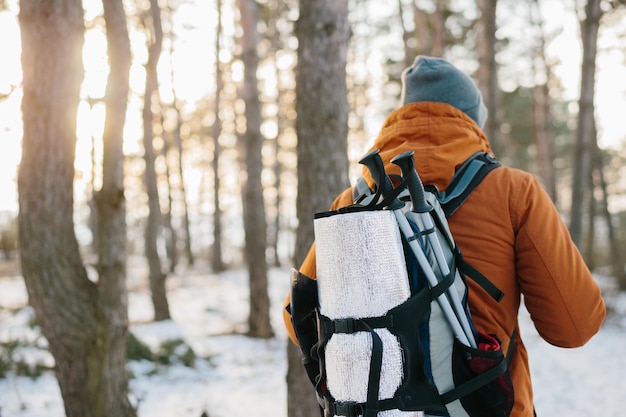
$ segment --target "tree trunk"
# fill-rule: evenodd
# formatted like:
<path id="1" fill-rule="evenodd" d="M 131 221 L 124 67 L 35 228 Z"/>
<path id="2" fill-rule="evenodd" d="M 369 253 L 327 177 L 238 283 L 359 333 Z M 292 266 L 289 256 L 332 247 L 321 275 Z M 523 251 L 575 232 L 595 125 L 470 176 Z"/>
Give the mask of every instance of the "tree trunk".
<path id="1" fill-rule="evenodd" d="M 609 209 L 607 184 L 604 173 L 605 167 L 603 161 L 601 149 L 596 149 L 595 164 L 595 169 L 597 172 L 598 181 L 602 194 L 602 213 L 606 221 L 608 233 L 608 237 L 610 249 L 610 263 L 611 273 L 615 278 L 619 288 L 622 292 L 626 290 L 626 278 L 625 257 L 620 245 L 613 219 L 613 216 Z"/>
<path id="2" fill-rule="evenodd" d="M 103 187 L 97 198 L 99 227 L 98 240 L 99 259 L 98 263 L 99 279 L 97 284 L 89 280 L 81 258 L 74 230 L 73 215 L 73 188 L 76 135 L 76 120 L 80 88 L 83 78 L 82 51 L 84 36 L 83 8 L 79 0 L 55 0 L 43 3 L 21 0 L 19 17 L 22 43 L 23 95 L 22 107 L 24 127 L 22 155 L 18 178 L 20 243 L 22 268 L 30 302 L 55 360 L 55 371 L 68 417 L 135 416 L 128 399 L 128 383 L 126 371 L 125 344 L 128 324 L 125 283 L 125 235 L 121 145 L 128 87 L 128 73 L 130 65 L 130 50 L 122 1 L 108 1 L 104 8 L 111 67 L 107 92 L 107 118 L 105 122 Z"/>
<path id="3" fill-rule="evenodd" d="M 170 168 L 169 157 L 172 138 L 163 127 L 162 132 L 163 137 L 161 154 L 165 162 L 165 178 L 167 185 L 167 210 L 163 217 L 165 232 L 165 241 L 166 255 L 169 262 L 168 273 L 174 273 L 178 262 L 178 255 L 177 242 L 178 238 L 176 230 L 174 226 L 173 217 L 173 204 L 174 200 L 173 193 L 173 188 L 171 178 L 172 173 Z M 161 125 L 163 126 L 164 117 L 162 110 L 161 121 Z"/>
<path id="4" fill-rule="evenodd" d="M 181 199 L 183 206 L 183 219 L 184 241 L 184 246 L 188 264 L 190 266 L 194 266 L 195 258 L 192 249 L 192 242 L 190 229 L 189 210 L 187 199 L 187 193 L 185 183 L 183 164 L 183 144 L 181 132 L 182 120 L 180 113 L 180 109 L 176 106 L 177 118 L 177 125 L 174 133 L 178 160 L 178 172 L 180 179 L 180 185 Z M 174 103 L 178 103 L 176 99 Z"/>
<path id="5" fill-rule="evenodd" d="M 294 265 L 300 266 L 314 239 L 313 216 L 315 212 L 326 210 L 335 197 L 349 185 L 347 148 L 348 116 L 346 77 L 346 63 L 350 29 L 348 17 L 348 0 L 320 0 L 316 1 L 300 1 L 300 17 L 295 28 L 299 43 L 296 77 L 296 120 L 298 164 L 298 176 L 297 215 L 299 222 L 297 232 L 294 259 Z M 300 349 L 289 342 L 287 385 L 288 383 L 288 417 L 313 417 L 320 414 L 314 391 L 302 366 Z"/>
<path id="6" fill-rule="evenodd" d="M 479 62 L 479 66 L 477 74 L 477 79 L 479 88 L 482 93 L 485 106 L 487 107 L 489 114 L 483 129 L 490 142 L 492 148 L 496 156 L 504 157 L 506 152 L 505 139 L 501 136 L 499 131 L 500 93 L 498 82 L 498 75 L 496 57 L 496 18 L 497 0 L 479 0 L 478 3 L 481 15 L 479 25 L 480 29 L 477 38 L 477 47 Z"/>
<path id="7" fill-rule="evenodd" d="M 214 147 L 213 152 L 212 166 L 213 174 L 213 200 L 214 204 L 213 223 L 213 244 L 211 254 L 211 263 L 213 272 L 220 272 L 226 269 L 223 259 L 222 242 L 222 212 L 220 206 L 220 197 L 221 179 L 219 169 L 219 163 L 221 151 L 221 146 L 219 142 L 219 138 L 222 132 L 222 127 L 221 120 L 219 115 L 221 106 L 220 98 L 224 87 L 223 75 L 219 58 L 222 27 L 221 21 L 222 17 L 222 4 L 221 0 L 217 0 L 217 23 L 215 49 L 215 78 L 216 86 L 214 102 L 214 111 L 215 119 L 212 128 L 212 135 Z"/>
<path id="8" fill-rule="evenodd" d="M 414 49 L 410 47 L 411 43 L 411 39 L 416 35 L 419 28 L 422 28 L 417 23 L 417 16 L 414 15 L 415 28 L 413 34 L 408 30 L 405 23 L 404 12 L 404 6 L 402 0 L 398 0 L 398 18 L 402 32 L 402 36 L 404 52 L 404 67 L 406 68 L 411 66 L 416 55 Z M 418 7 L 414 5 L 415 9 Z"/>
<path id="9" fill-rule="evenodd" d="M 577 245 L 581 244 L 583 213 L 583 207 L 587 198 L 590 198 L 589 194 L 592 163 L 592 153 L 596 143 L 596 139 L 594 135 L 594 110 L 595 78 L 598 32 L 602 11 L 600 5 L 601 0 L 588 0 L 585 9 L 585 18 L 580 21 L 583 47 L 583 53 L 581 75 L 581 89 L 579 101 L 579 108 L 574 155 L 571 206 L 569 229 L 573 240 Z"/>
<path id="10" fill-rule="evenodd" d="M 106 115 L 103 136 L 103 185 L 97 195 L 96 204 L 98 216 L 98 267 L 100 288 L 99 295 L 109 324 L 103 335 L 104 341 L 111 353 L 107 356 L 103 367 L 104 393 L 102 416 L 135 416 L 136 412 L 128 402 L 127 394 L 126 343 L 128 331 L 128 305 L 126 283 L 126 210 L 124 196 L 124 160 L 123 147 L 124 129 L 129 87 L 129 73 L 131 62 L 130 43 L 122 0 L 102 2 L 107 30 L 107 38 L 111 68 L 106 93 Z"/>
<path id="11" fill-rule="evenodd" d="M 594 178 L 595 170 L 591 171 L 590 186 L 590 197 L 587 202 L 588 206 L 587 214 L 588 222 L 587 233 L 585 237 L 585 244 L 581 245 L 584 259 L 586 259 L 586 263 L 589 269 L 592 271 L 596 268 L 597 263 L 594 255 L 595 253 L 595 245 L 594 245 L 596 229 L 597 209 L 597 203 L 595 193 L 595 182 L 599 181 L 599 177 L 596 181 Z M 595 156 L 592 160 L 596 160 Z"/>
<path id="12" fill-rule="evenodd" d="M 267 224 L 261 177 L 263 168 L 262 152 L 263 140 L 260 129 L 261 123 L 261 108 L 256 76 L 259 60 L 257 49 L 259 38 L 257 30 L 258 18 L 257 3 L 253 0 L 238 0 L 243 31 L 242 44 L 242 58 L 244 65 L 244 77 L 242 94 L 245 104 L 246 131 L 243 136 L 243 143 L 246 178 L 243 187 L 243 203 L 245 238 L 245 253 L 249 276 L 250 294 L 249 335 L 255 337 L 268 338 L 273 335 L 269 317 L 268 268 L 266 257 L 267 239 Z"/>
<path id="13" fill-rule="evenodd" d="M 146 84 L 144 96 L 143 121 L 143 135 L 146 189 L 148 197 L 149 212 L 145 232 L 145 252 L 149 268 L 149 277 L 152 301 L 154 309 L 154 320 L 158 321 L 170 319 L 169 307 L 166 292 L 166 275 L 163 271 L 158 250 L 158 240 L 162 225 L 162 215 L 160 205 L 155 164 L 156 155 L 153 145 L 153 122 L 154 115 L 152 110 L 153 98 L 158 96 L 157 66 L 162 46 L 163 34 L 158 0 L 150 0 L 150 13 L 152 26 L 150 32 L 152 36 L 148 50 L 148 60 L 145 66 L 146 72 Z"/>
<path id="14" fill-rule="evenodd" d="M 433 47 L 433 37 L 429 27 L 429 18 L 427 13 L 418 6 L 417 2 L 411 2 L 411 6 L 413 14 L 414 32 L 414 37 L 416 48 L 414 48 L 413 53 L 405 57 L 405 66 L 408 67 L 412 66 L 416 56 L 420 54 L 426 55 L 430 55 Z"/>
<path id="15" fill-rule="evenodd" d="M 558 201 L 556 171 L 554 164 L 555 154 L 552 109 L 552 103 L 549 86 L 555 78 L 551 65 L 546 56 L 546 43 L 544 26 L 540 11 L 538 0 L 534 0 L 529 7 L 529 19 L 533 25 L 537 26 L 539 33 L 537 49 L 537 58 L 542 64 L 546 79 L 545 83 L 533 87 L 533 128 L 537 150 L 536 161 L 539 175 L 548 194 L 556 205 Z M 535 66 L 535 57 L 531 57 L 533 72 L 540 71 Z"/>
<path id="16" fill-rule="evenodd" d="M 445 21 L 446 17 L 444 11 L 446 6 L 444 1 L 435 1 L 435 11 L 430 17 L 432 29 L 432 44 L 431 55 L 437 57 L 443 57 L 445 46 L 445 32 L 446 34 Z"/>
<path id="17" fill-rule="evenodd" d="M 275 191 L 274 207 L 273 216 L 269 233 L 269 245 L 271 249 L 273 260 L 271 264 L 275 267 L 280 267 L 281 263 L 279 243 L 282 227 L 282 216 L 281 209 L 282 201 L 281 178 L 283 170 L 283 165 L 281 159 L 282 152 L 280 139 L 285 123 L 289 121 L 285 116 L 285 107 L 284 103 L 286 94 L 286 90 L 283 85 L 278 81 L 275 100 L 278 107 L 275 118 L 275 122 L 277 127 L 276 134 L 272 142 L 273 159 L 274 170 L 273 168 L 274 180 L 273 187 Z M 277 59 L 276 52 L 286 49 L 286 45 L 281 39 L 280 24 L 280 20 L 286 18 L 286 12 L 289 6 L 279 0 L 275 0 L 269 4 L 272 11 L 268 18 L 268 38 L 271 44 L 273 63 L 275 74 L 277 80 L 281 80 L 281 70 Z"/>
<path id="18" fill-rule="evenodd" d="M 537 148 L 536 159 L 537 171 L 548 194 L 554 203 L 557 204 L 556 176 L 554 164 L 554 145 L 550 128 L 551 124 L 550 100 L 548 84 L 543 82 L 543 84 L 534 86 L 532 90 L 533 97 L 532 100 L 533 131 Z"/>
<path id="19" fill-rule="evenodd" d="M 179 184 L 180 198 L 180 203 L 183 209 L 182 218 L 182 237 L 185 255 L 189 266 L 193 265 L 195 260 L 192 249 L 190 229 L 189 210 L 187 200 L 187 194 L 185 184 L 185 178 L 183 166 L 183 143 L 181 131 L 183 120 L 181 115 L 180 104 L 177 96 L 176 89 L 172 86 L 173 103 L 172 108 L 176 115 L 176 124 L 172 136 L 172 145 L 176 148 L 177 164 L 177 174 L 180 179 Z M 170 42 L 170 48 L 169 55 L 171 61 L 174 54 L 174 42 Z M 172 23 L 172 12 L 168 6 L 168 14 L 170 26 Z M 174 79 L 173 65 L 171 65 L 171 79 Z"/>

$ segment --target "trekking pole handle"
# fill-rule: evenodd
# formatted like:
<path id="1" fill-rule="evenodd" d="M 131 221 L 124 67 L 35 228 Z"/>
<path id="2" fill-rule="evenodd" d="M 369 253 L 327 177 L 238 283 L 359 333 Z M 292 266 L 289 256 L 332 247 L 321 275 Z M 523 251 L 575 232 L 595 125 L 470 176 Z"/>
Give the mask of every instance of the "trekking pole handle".
<path id="1" fill-rule="evenodd" d="M 421 180 L 414 167 L 413 151 L 408 151 L 398 155 L 390 161 L 399 166 L 406 181 L 413 205 L 412 211 L 418 214 L 426 229 L 430 230 L 434 228 L 433 221 L 429 213 L 432 209 L 425 199 L 425 191 Z M 472 331 L 455 288 L 451 287 L 446 292 L 450 299 L 450 303 L 457 317 L 458 322 L 462 328 L 469 346 L 476 347 L 476 343 L 474 339 Z M 438 265 L 443 276 L 449 275 L 450 271 L 448 264 L 439 241 L 433 233 L 427 233 L 427 238 L 430 243 Z"/>
<path id="2" fill-rule="evenodd" d="M 403 176 L 407 182 L 407 186 L 413 205 L 412 211 L 418 213 L 426 213 L 433 209 L 426 201 L 425 197 L 423 184 L 415 169 L 413 156 L 415 152 L 411 150 L 400 154 L 395 157 L 390 161 L 400 167 Z"/>
<path id="3" fill-rule="evenodd" d="M 368 169 L 377 186 L 381 188 L 381 191 L 384 198 L 392 192 L 393 192 L 394 188 L 392 183 L 384 168 L 384 163 L 381 157 L 378 149 L 374 149 L 366 154 L 358 163 L 365 165 Z M 388 208 L 391 209 L 396 209 L 402 207 L 403 203 L 397 198 L 389 203 Z"/>

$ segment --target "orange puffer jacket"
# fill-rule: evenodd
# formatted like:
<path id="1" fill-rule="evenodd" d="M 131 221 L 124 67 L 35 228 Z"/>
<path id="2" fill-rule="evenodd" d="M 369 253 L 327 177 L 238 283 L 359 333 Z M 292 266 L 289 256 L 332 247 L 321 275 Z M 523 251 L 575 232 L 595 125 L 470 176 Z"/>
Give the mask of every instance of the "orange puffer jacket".
<path id="1" fill-rule="evenodd" d="M 518 327 L 518 312 L 522 298 L 538 332 L 545 340 L 556 346 L 569 348 L 582 346 L 598 331 L 604 319 L 606 310 L 599 288 L 581 257 L 555 207 L 535 177 L 528 173 L 507 167 L 501 167 L 490 173 L 449 220 L 451 231 L 466 260 L 491 280 L 505 295 L 499 304 L 470 279 L 468 283 L 471 315 L 477 329 L 485 333 L 498 335 L 503 344 L 503 351 L 507 352 L 511 336 Z M 371 149 L 379 149 L 388 173 L 400 174 L 399 167 L 389 162 L 393 157 L 407 150 L 413 150 L 416 168 L 424 184 L 432 184 L 444 191 L 456 168 L 471 155 L 479 151 L 491 152 L 488 141 L 481 129 L 461 111 L 445 103 L 410 103 L 390 113 Z M 511 417 L 532 417 L 534 406 L 527 352 L 517 330 L 511 364 L 511 373 L 516 399 Z M 316 277 L 314 244 L 300 269 L 305 276 Z M 332 203 L 331 210 L 352 204 L 349 188 Z M 295 341 L 289 315 L 285 311 L 285 322 L 291 337 Z M 364 167 L 363 175 L 371 186 L 373 181 Z"/>

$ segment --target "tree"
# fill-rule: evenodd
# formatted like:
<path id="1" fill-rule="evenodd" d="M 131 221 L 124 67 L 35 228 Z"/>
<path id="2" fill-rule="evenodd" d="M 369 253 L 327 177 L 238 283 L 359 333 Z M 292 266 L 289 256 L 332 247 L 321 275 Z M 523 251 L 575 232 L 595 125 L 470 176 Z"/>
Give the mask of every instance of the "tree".
<path id="1" fill-rule="evenodd" d="M 169 273 L 175 272 L 178 261 L 178 235 L 174 226 L 173 219 L 173 204 L 174 200 L 172 178 L 172 171 L 170 168 L 169 157 L 173 140 L 173 135 L 168 134 L 163 127 L 162 134 L 162 144 L 161 153 L 162 157 L 165 162 L 165 179 L 167 186 L 167 209 L 164 214 L 163 219 L 164 223 L 166 256 L 169 262 Z M 162 108 L 160 124 L 164 127 L 165 114 L 167 106 Z"/>
<path id="2" fill-rule="evenodd" d="M 596 146 L 594 111 L 595 77 L 598 33 L 602 10 L 600 6 L 601 0 L 588 0 L 585 6 L 584 19 L 580 20 L 583 51 L 581 74 L 581 84 L 574 156 L 570 217 L 569 230 L 573 240 L 577 245 L 581 244 L 583 211 L 584 202 L 590 197 L 589 192 L 594 150 Z"/>
<path id="3" fill-rule="evenodd" d="M 239 9 L 241 16 L 241 25 L 243 29 L 242 46 L 242 58 L 244 65 L 244 77 L 242 94 L 245 104 L 245 114 L 246 128 L 242 138 L 246 175 L 243 187 L 243 209 L 245 236 L 245 254 L 249 276 L 250 296 L 249 335 L 254 337 L 269 338 L 273 335 L 269 315 L 269 305 L 266 250 L 267 246 L 267 223 L 264 203 L 262 178 L 263 162 L 262 157 L 263 137 L 261 133 L 261 108 L 256 74 L 259 62 L 259 56 L 257 51 L 258 39 L 258 12 L 255 0 L 238 0 Z"/>
<path id="4" fill-rule="evenodd" d="M 152 109 L 153 103 L 158 97 L 158 87 L 157 66 L 162 49 L 163 33 L 161 22 L 161 18 L 158 0 L 150 0 L 150 34 L 148 52 L 148 60 L 145 65 L 146 75 L 143 114 L 143 135 L 145 170 L 145 182 L 148 199 L 149 212 L 145 230 L 145 252 L 149 268 L 149 277 L 152 300 L 154 311 L 154 319 L 157 321 L 170 319 L 170 315 L 165 283 L 167 275 L 163 272 L 157 245 L 159 235 L 162 225 L 162 214 L 160 205 L 155 164 L 156 157 L 153 142 L 153 122 L 154 114 Z"/>
<path id="5" fill-rule="evenodd" d="M 219 164 L 221 149 L 219 138 L 222 132 L 222 124 L 219 116 L 221 104 L 220 99 L 224 85 L 222 70 L 219 56 L 220 52 L 220 43 L 222 28 L 222 4 L 221 0 L 217 0 L 216 4 L 217 12 L 217 23 L 215 43 L 215 75 L 216 85 L 214 103 L 213 107 L 215 118 L 212 128 L 213 148 L 212 168 L 213 172 L 213 201 L 214 205 L 213 222 L 213 244 L 211 254 L 211 264 L 213 272 L 222 272 L 225 268 L 222 251 L 222 212 L 220 206 L 220 192 L 221 182 L 219 170 Z"/>
<path id="6" fill-rule="evenodd" d="M 448 1 L 437 1 L 427 7 L 429 11 L 423 9 L 424 5 L 417 2 L 409 2 L 410 8 L 409 12 L 412 14 L 413 31 L 408 30 L 405 24 L 405 6 L 403 0 L 398 0 L 398 12 L 403 34 L 404 56 L 404 68 L 412 66 L 417 55 L 426 55 L 438 57 L 442 57 L 446 48 L 446 30 L 445 25 L 446 17 L 453 13 L 449 8 Z"/>
<path id="7" fill-rule="evenodd" d="M 268 3 L 268 7 L 271 11 L 267 15 L 266 22 L 268 30 L 267 37 L 270 43 L 271 57 L 276 79 L 279 80 L 274 97 L 268 98 L 278 104 L 274 118 L 277 129 L 275 135 L 272 139 L 273 169 L 274 181 L 272 187 L 274 191 L 274 196 L 269 232 L 269 244 L 273 257 L 273 265 L 279 267 L 281 263 L 279 248 L 279 242 L 283 224 L 283 214 L 280 207 L 283 203 L 281 178 L 284 171 L 284 167 L 281 159 L 284 152 L 289 152 L 281 144 L 281 135 L 293 127 L 293 120 L 287 117 L 287 113 L 293 108 L 293 104 L 291 92 L 292 88 L 280 82 L 283 72 L 293 74 L 292 68 L 281 69 L 278 58 L 282 52 L 287 51 L 287 42 L 284 38 L 291 35 L 291 26 L 285 27 L 284 23 L 288 20 L 289 4 L 280 0 L 274 0 Z M 292 53 L 291 49 L 287 53 Z"/>
<path id="8" fill-rule="evenodd" d="M 489 116 L 483 129 L 490 142 L 492 148 L 497 157 L 508 153 L 505 145 L 505 139 L 499 134 L 499 130 L 501 102 L 500 91 L 498 81 L 498 65 L 496 59 L 496 31 L 497 27 L 496 20 L 497 0 L 478 0 L 478 4 L 480 11 L 480 19 L 478 23 L 479 27 L 477 38 L 477 46 L 479 65 L 477 74 L 478 86 L 482 93 L 485 104 L 489 112 Z"/>
<path id="9" fill-rule="evenodd" d="M 177 163 L 177 174 L 179 178 L 179 200 L 183 210 L 182 217 L 182 236 L 184 251 L 189 267 L 194 264 L 195 258 L 192 250 L 189 215 L 189 206 L 187 200 L 187 193 L 185 183 L 185 171 L 183 167 L 183 140 L 182 135 L 183 117 L 181 113 L 181 103 L 178 98 L 176 90 L 172 84 L 171 90 L 173 98 L 171 108 L 175 116 L 175 122 L 173 130 L 171 133 L 171 142 L 176 149 Z M 174 76 L 173 66 L 174 44 L 175 37 L 174 33 L 170 29 L 170 43 L 169 54 L 171 70 L 170 77 L 173 84 Z M 178 248 L 175 230 L 171 226 L 170 221 L 171 235 L 170 243 L 171 242 L 174 258 L 178 259 L 177 252 Z M 173 27 L 173 9 L 169 4 L 166 7 L 169 28 Z M 170 203 L 169 215 L 172 216 L 172 198 L 170 194 L 169 204 Z M 164 144 L 168 144 L 168 141 L 164 139 Z M 173 268 L 169 269 L 173 272 Z"/>
<path id="10" fill-rule="evenodd" d="M 543 20 L 540 15 L 539 0 L 536 0 L 529 5 L 529 16 L 531 24 L 537 27 L 538 35 L 536 53 L 531 56 L 533 74 L 542 70 L 546 80 L 534 86 L 532 90 L 533 95 L 532 102 L 532 122 L 537 150 L 536 155 L 537 171 L 547 192 L 555 204 L 557 203 L 557 195 L 556 172 L 554 164 L 555 155 L 553 130 L 554 122 L 551 109 L 552 102 L 549 85 L 555 80 L 553 69 L 546 55 L 546 48 L 547 42 L 544 29 Z M 541 69 L 534 67 L 537 59 L 541 64 Z"/>
<path id="11" fill-rule="evenodd" d="M 610 249 L 610 266 L 612 275 L 615 277 L 619 289 L 623 291 L 626 290 L 626 279 L 625 259 L 621 245 L 617 236 L 618 231 L 614 221 L 613 216 L 609 209 L 609 194 L 607 188 L 607 183 L 604 172 L 605 166 L 603 161 L 604 153 L 597 147 L 594 163 L 594 172 L 597 178 L 596 182 L 601 191 L 602 199 L 602 214 L 605 218 L 607 229 L 609 249 Z"/>
<path id="12" fill-rule="evenodd" d="M 110 71 L 105 100 L 107 108 L 104 137 L 103 185 L 96 195 L 99 227 L 97 246 L 99 257 L 97 266 L 98 278 L 96 282 L 89 279 L 81 258 L 73 222 L 73 190 L 76 123 L 80 87 L 83 77 L 82 50 L 85 31 L 81 1 L 75 0 L 53 0 L 46 2 L 21 0 L 19 18 L 22 42 L 23 96 L 22 107 L 24 127 L 22 159 L 18 175 L 19 205 L 19 227 L 22 269 L 30 301 L 55 361 L 55 371 L 68 417 L 136 416 L 129 402 L 125 344 L 128 330 L 127 297 L 125 283 L 126 249 L 124 190 L 123 185 L 122 130 L 125 118 L 130 62 L 130 47 L 122 0 L 104 2 L 104 8 L 109 54 Z"/>
<path id="13" fill-rule="evenodd" d="M 315 212 L 326 210 L 334 198 L 349 185 L 347 149 L 348 113 L 346 78 L 346 66 L 350 29 L 347 0 L 318 0 L 314 1 L 300 1 L 300 16 L 296 26 L 296 33 L 299 43 L 296 76 L 296 119 L 298 166 L 298 184 L 297 207 L 298 225 L 293 265 L 300 265 L 309 249 L 314 237 L 312 218 Z M 312 416 L 319 415 L 319 408 L 312 387 L 305 374 L 299 349 L 288 341 L 288 417 Z"/>

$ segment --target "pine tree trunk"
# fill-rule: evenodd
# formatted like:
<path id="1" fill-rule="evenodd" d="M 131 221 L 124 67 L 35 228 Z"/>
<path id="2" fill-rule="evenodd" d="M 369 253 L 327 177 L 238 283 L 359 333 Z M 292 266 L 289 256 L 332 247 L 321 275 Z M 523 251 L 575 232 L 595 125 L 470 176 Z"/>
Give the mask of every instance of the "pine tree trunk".
<path id="1" fill-rule="evenodd" d="M 182 218 L 182 237 L 184 248 L 184 252 L 189 266 L 193 265 L 195 260 L 192 249 L 190 229 L 189 210 L 187 200 L 187 193 L 185 183 L 185 178 L 183 166 L 183 142 L 181 132 L 183 122 L 181 113 L 179 100 L 176 93 L 176 89 L 172 88 L 173 101 L 172 108 L 175 112 L 176 116 L 176 125 L 172 134 L 172 145 L 176 148 L 177 164 L 177 174 L 179 178 L 180 203 L 183 209 Z M 170 42 L 170 57 L 174 56 L 174 42 Z M 171 77 L 174 78 L 174 71 L 172 67 L 171 72 Z M 169 15 L 171 25 L 172 19 L 171 9 Z"/>
<path id="2" fill-rule="evenodd" d="M 213 174 L 213 200 L 214 204 L 213 223 L 213 244 L 211 254 L 211 264 L 213 272 L 220 272 L 226 269 L 223 259 L 222 242 L 222 212 L 220 206 L 220 197 L 221 179 L 219 171 L 219 163 L 221 151 L 221 146 L 219 142 L 219 138 L 222 132 L 222 125 L 219 115 L 221 106 L 221 102 L 220 98 L 224 87 L 223 75 L 219 58 L 222 27 L 221 21 L 222 15 L 222 4 L 221 0 L 217 0 L 217 25 L 215 47 L 215 78 L 216 86 L 214 102 L 214 108 L 215 120 L 212 127 L 212 135 L 214 147 L 213 152 L 212 166 Z"/>
<path id="3" fill-rule="evenodd" d="M 322 0 L 318 1 L 300 1 L 300 17 L 295 28 L 299 43 L 296 79 L 296 111 L 298 116 L 296 120 L 298 164 L 298 180 L 297 213 L 299 222 L 297 232 L 294 259 L 294 265 L 300 265 L 314 240 L 313 218 L 314 212 L 326 210 L 335 197 L 349 185 L 347 148 L 348 116 L 346 77 L 346 64 L 350 30 L 347 0 Z M 320 414 L 314 391 L 302 364 L 299 348 L 290 343 L 288 347 L 287 406 L 289 417 L 313 417 Z"/>
<path id="4" fill-rule="evenodd" d="M 261 121 L 261 108 L 256 74 L 259 62 L 257 48 L 259 41 L 257 29 L 258 19 L 257 3 L 253 0 L 238 0 L 243 31 L 242 44 L 242 58 L 244 65 L 244 80 L 242 90 L 245 107 L 246 130 L 242 138 L 243 145 L 246 177 L 243 187 L 243 208 L 245 235 L 245 255 L 248 268 L 250 293 L 249 336 L 267 338 L 273 335 L 269 317 L 268 268 L 266 257 L 267 241 L 267 224 L 261 177 L 263 168 L 262 149 L 264 141 L 260 131 Z"/>
<path id="5" fill-rule="evenodd" d="M 194 266 L 195 258 L 192 249 L 192 242 L 190 229 L 189 210 L 187 199 L 187 194 L 183 166 L 183 148 L 181 132 L 182 121 L 181 119 L 180 110 L 176 109 L 178 118 L 175 133 L 175 140 L 177 149 L 178 163 L 178 172 L 180 179 L 181 200 L 183 205 L 183 219 L 184 241 L 184 247 L 187 260 L 189 266 Z"/>
<path id="6" fill-rule="evenodd" d="M 150 0 L 150 9 L 152 38 L 148 50 L 148 61 L 145 66 L 146 72 L 146 86 L 144 96 L 143 121 L 144 125 L 144 134 L 143 138 L 145 167 L 145 179 L 149 210 L 145 233 L 145 252 L 149 268 L 149 277 L 152 301 L 154 309 L 154 320 L 158 321 L 170 319 L 170 315 L 165 283 L 167 275 L 163 272 L 158 249 L 158 240 L 162 226 L 162 215 L 160 205 L 155 164 L 156 155 L 153 145 L 153 121 L 154 115 L 152 110 L 153 98 L 158 95 L 157 66 L 161 51 L 163 36 L 159 6 L 157 0 Z"/>
<path id="7" fill-rule="evenodd" d="M 446 44 L 445 40 L 446 34 L 445 20 L 446 18 L 444 11 L 445 2 L 439 1 L 435 1 L 435 11 L 430 17 L 433 36 L 432 44 L 431 55 L 437 57 L 443 57 L 444 51 Z"/>
<path id="8" fill-rule="evenodd" d="M 125 343 L 128 326 L 125 283 L 125 233 L 122 176 L 121 135 L 127 99 L 130 50 L 122 1 L 108 1 L 104 8 L 111 62 L 111 72 L 107 89 L 107 118 L 105 122 L 103 187 L 97 197 L 98 219 L 101 228 L 98 237 L 98 284 L 90 281 L 84 268 L 74 230 L 73 215 L 73 190 L 76 123 L 80 87 L 83 79 L 82 52 L 84 33 L 83 9 L 80 1 L 54 0 L 44 3 L 21 0 L 19 18 L 21 30 L 24 97 L 22 104 L 24 128 L 22 160 L 18 175 L 20 241 L 22 268 L 30 302 L 55 360 L 55 370 L 67 417 L 81 417 L 136 416 L 128 400 L 128 383 L 126 371 Z"/>
<path id="9" fill-rule="evenodd" d="M 487 108 L 489 113 L 483 130 L 489 139 L 492 148 L 496 156 L 502 158 L 506 157 L 506 147 L 505 138 L 500 135 L 499 125 L 500 117 L 500 92 L 498 82 L 497 62 L 495 58 L 496 52 L 496 18 L 497 0 L 479 0 L 478 3 L 481 15 L 479 25 L 480 29 L 477 38 L 477 46 L 479 62 L 479 66 L 477 74 L 478 85 L 483 97 L 484 103 Z"/>
<path id="10" fill-rule="evenodd" d="M 273 267 L 281 267 L 281 261 L 279 244 L 282 228 L 283 218 L 281 210 L 282 202 L 282 191 L 281 178 L 283 174 L 283 168 L 282 155 L 284 151 L 281 145 L 281 137 L 287 125 L 291 125 L 292 122 L 285 115 L 288 110 L 285 102 L 288 97 L 287 93 L 291 91 L 279 82 L 277 86 L 276 97 L 275 99 L 278 106 L 275 118 L 277 129 L 273 142 L 274 185 L 275 193 L 274 209 L 270 242 L 273 258 Z M 282 34 L 280 30 L 280 21 L 287 16 L 289 5 L 279 0 L 274 0 L 271 5 L 272 12 L 269 17 L 268 28 L 268 37 L 271 43 L 271 47 L 274 52 L 273 57 L 273 62 L 276 80 L 281 80 L 283 69 L 280 68 L 277 57 L 276 51 L 284 50 L 287 46 L 281 38 Z"/>
<path id="11" fill-rule="evenodd" d="M 406 68 L 412 65 L 414 59 L 416 54 L 414 49 L 410 47 L 411 43 L 411 39 L 415 37 L 417 38 L 415 43 L 418 43 L 418 39 L 422 40 L 420 37 L 416 36 L 418 31 L 422 26 L 417 24 L 418 19 L 419 15 L 414 14 L 415 29 L 413 34 L 407 29 L 404 18 L 404 6 L 402 0 L 398 0 L 398 19 L 402 32 L 402 36 L 404 52 L 404 67 Z M 417 8 L 417 7 L 414 3 L 414 7 Z"/>
<path id="12" fill-rule="evenodd" d="M 551 123 L 550 100 L 548 86 L 547 84 L 542 84 L 534 87 L 532 101 L 533 131 L 537 148 L 536 160 L 537 170 L 544 186 L 548 194 L 554 203 L 557 204 L 556 175 L 554 165 L 554 147 L 550 129 Z"/>
<path id="13" fill-rule="evenodd" d="M 164 215 L 165 240 L 166 255 L 169 262 L 168 273 L 174 273 L 178 263 L 178 237 L 173 220 L 173 201 L 174 203 L 173 189 L 171 177 L 172 173 L 170 167 L 169 159 L 171 136 L 166 134 L 165 129 L 163 129 L 163 145 L 161 151 L 162 156 L 165 162 L 165 177 L 167 185 L 167 210 Z M 163 115 L 161 118 L 161 125 L 163 125 Z"/>
<path id="14" fill-rule="evenodd" d="M 108 326 L 103 333 L 104 343 L 109 353 L 105 358 L 102 377 L 105 382 L 100 389 L 105 394 L 102 416 L 135 416 L 136 412 L 129 403 L 127 394 L 126 345 L 128 330 L 128 306 L 126 284 L 126 210 L 124 196 L 124 165 L 123 142 L 129 86 L 129 73 L 131 62 L 130 43 L 122 0 L 103 2 L 111 69 L 106 92 L 106 114 L 103 137 L 103 185 L 97 195 L 96 204 L 98 216 L 98 267 L 100 287 L 99 294 Z"/>
<path id="15" fill-rule="evenodd" d="M 603 163 L 602 152 L 596 148 L 595 167 L 598 174 L 598 180 L 602 193 L 602 212 L 607 224 L 608 236 L 610 251 L 610 261 L 611 273 L 615 278 L 619 288 L 622 292 L 626 290 L 626 265 L 624 252 L 621 247 L 617 234 L 616 227 L 613 220 L 613 216 L 609 209 L 609 194 L 607 189 L 607 185 L 604 173 L 605 167 Z"/>
<path id="16" fill-rule="evenodd" d="M 542 63 L 542 68 L 536 68 L 534 64 L 536 60 L 533 56 L 531 69 L 535 72 L 543 70 L 546 79 L 544 83 L 533 87 L 533 127 L 537 149 L 536 161 L 539 175 L 545 188 L 555 205 L 559 204 L 558 200 L 556 171 L 554 163 L 555 156 L 554 141 L 552 106 L 552 100 L 550 96 L 550 86 L 554 79 L 554 72 L 546 56 L 546 37 L 538 0 L 534 0 L 529 6 L 529 21 L 538 28 L 539 35 L 536 58 Z"/>
<path id="17" fill-rule="evenodd" d="M 569 228 L 572 239 L 579 246 L 582 238 L 583 207 L 590 196 L 589 190 L 592 165 L 592 154 L 596 141 L 594 134 L 594 112 L 595 80 L 598 30 L 602 11 L 600 5 L 601 0 L 589 0 L 585 7 L 585 17 L 581 22 L 581 29 L 583 48 L 583 54 L 581 74 L 581 88 L 579 102 L 579 108 L 574 156 L 571 207 Z"/>

